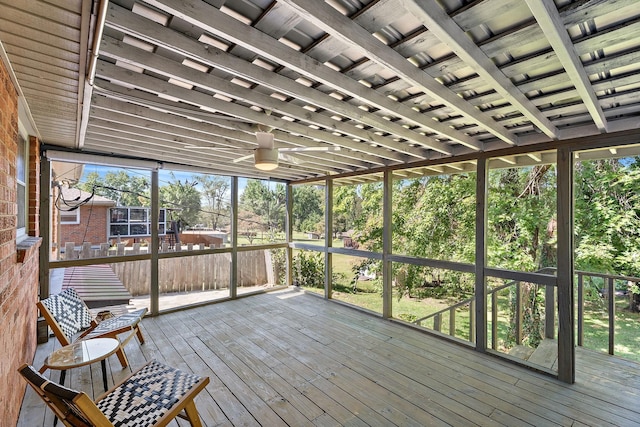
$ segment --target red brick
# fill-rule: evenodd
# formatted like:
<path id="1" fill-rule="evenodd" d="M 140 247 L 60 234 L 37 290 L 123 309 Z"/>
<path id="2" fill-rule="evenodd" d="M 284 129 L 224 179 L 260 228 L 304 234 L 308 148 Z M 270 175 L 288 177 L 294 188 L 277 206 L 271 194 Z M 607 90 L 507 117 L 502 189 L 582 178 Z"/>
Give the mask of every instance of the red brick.
<path id="1" fill-rule="evenodd" d="M 17 263 L 16 234 L 17 207 L 16 200 L 16 161 L 18 126 L 17 92 L 10 79 L 4 64 L 0 59 L 0 331 L 0 379 L 0 396 L 2 396 L 2 425 L 16 425 L 26 384 L 16 371 L 22 363 L 33 361 L 37 338 L 36 329 L 37 317 L 36 304 L 39 287 L 38 280 L 39 269 L 38 252 L 35 248 L 22 252 L 25 256 L 22 263 Z M 39 194 L 38 180 L 29 184 L 29 196 Z M 36 203 L 29 211 L 30 221 L 37 218 L 39 208 Z M 30 149 L 30 168 L 37 167 L 37 157 L 32 158 Z"/>

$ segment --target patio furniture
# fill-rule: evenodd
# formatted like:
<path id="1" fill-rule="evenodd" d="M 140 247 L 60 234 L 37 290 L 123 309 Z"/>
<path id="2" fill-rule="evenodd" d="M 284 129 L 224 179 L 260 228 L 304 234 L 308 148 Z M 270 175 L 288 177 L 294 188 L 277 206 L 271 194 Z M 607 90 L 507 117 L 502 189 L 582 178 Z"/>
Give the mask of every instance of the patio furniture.
<path id="1" fill-rule="evenodd" d="M 61 421 L 65 426 L 76 427 L 100 426 L 111 427 L 132 427 L 165 426 L 177 417 L 188 420 L 193 427 L 202 426 L 194 401 L 199 392 L 208 384 L 209 378 L 187 373 L 152 360 L 121 383 L 94 401 L 86 393 L 67 388 L 50 381 L 27 363 L 18 368 L 20 373 Z"/>
<path id="2" fill-rule="evenodd" d="M 105 320 L 99 323 L 93 319 L 88 308 L 73 288 L 69 288 L 60 293 L 42 300 L 37 303 L 39 310 L 61 345 L 66 346 L 80 340 L 95 338 L 118 338 L 122 334 L 127 334 L 120 342 L 120 346 L 116 353 L 123 368 L 129 366 L 124 350 L 124 346 L 135 334 L 140 343 L 144 344 L 144 338 L 139 327 L 139 322 L 147 312 L 146 308 L 141 309 Z"/>
<path id="3" fill-rule="evenodd" d="M 59 384 L 64 385 L 66 374 L 66 370 L 86 365 L 100 361 L 103 378 L 104 392 L 108 390 L 106 368 L 106 358 L 115 353 L 118 349 L 120 345 L 119 340 L 112 338 L 93 338 L 95 339 L 82 340 L 60 348 L 51 353 L 45 360 L 44 364 L 38 372 L 43 373 L 48 369 L 55 369 L 61 371 Z"/>

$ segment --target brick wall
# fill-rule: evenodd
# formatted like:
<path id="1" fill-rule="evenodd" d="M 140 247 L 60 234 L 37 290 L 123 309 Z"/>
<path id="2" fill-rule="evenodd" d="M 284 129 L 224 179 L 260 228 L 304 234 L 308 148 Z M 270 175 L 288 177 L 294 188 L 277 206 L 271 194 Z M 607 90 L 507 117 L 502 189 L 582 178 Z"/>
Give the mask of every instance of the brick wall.
<path id="1" fill-rule="evenodd" d="M 93 244 L 107 243 L 107 222 L 109 210 L 109 206 L 91 206 L 90 204 L 80 207 L 80 224 L 60 224 L 60 240 L 61 248 L 64 248 L 67 242 L 73 242 L 77 245 L 81 245 L 84 242 L 89 242 Z"/>
<path id="2" fill-rule="evenodd" d="M 16 241 L 17 207 L 16 200 L 17 189 L 16 174 L 16 165 L 18 122 L 17 94 L 3 62 L 0 60 L 0 332 L 0 404 L 3 414 L 0 424 L 9 426 L 16 424 L 26 384 L 16 371 L 23 362 L 32 362 L 36 347 L 36 337 L 38 278 L 39 265 L 38 253 L 39 239 L 29 239 L 18 248 Z M 38 232 L 37 226 L 32 228 L 31 222 L 37 222 L 37 204 L 29 205 L 29 234 Z M 38 193 L 37 187 L 29 187 L 29 195 Z M 29 161 L 37 164 L 37 155 Z"/>

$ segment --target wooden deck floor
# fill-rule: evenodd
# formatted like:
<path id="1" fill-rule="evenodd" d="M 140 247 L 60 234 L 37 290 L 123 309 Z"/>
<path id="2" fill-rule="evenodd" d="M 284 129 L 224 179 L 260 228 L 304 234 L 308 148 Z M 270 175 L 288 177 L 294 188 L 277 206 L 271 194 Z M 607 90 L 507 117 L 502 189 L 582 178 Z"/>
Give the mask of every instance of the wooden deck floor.
<path id="1" fill-rule="evenodd" d="M 413 426 L 444 425 L 573 426 L 640 425 L 640 364 L 579 350 L 577 384 L 569 385 L 413 330 L 295 290 L 284 290 L 144 319 L 142 325 L 148 342 L 140 347 L 134 339 L 125 347 L 133 369 L 154 358 L 183 369 L 210 376 L 212 382 L 196 401 L 205 426 Z M 28 389 L 18 426 L 52 426 L 52 416 L 32 391 Z M 67 383 L 90 393 L 102 391 L 99 364 L 69 371 Z M 129 374 L 113 356 L 108 361 L 109 385 Z M 54 346 L 51 341 L 39 347 L 34 365 L 40 366 L 44 357 Z M 59 380 L 57 371 L 51 377 Z"/>

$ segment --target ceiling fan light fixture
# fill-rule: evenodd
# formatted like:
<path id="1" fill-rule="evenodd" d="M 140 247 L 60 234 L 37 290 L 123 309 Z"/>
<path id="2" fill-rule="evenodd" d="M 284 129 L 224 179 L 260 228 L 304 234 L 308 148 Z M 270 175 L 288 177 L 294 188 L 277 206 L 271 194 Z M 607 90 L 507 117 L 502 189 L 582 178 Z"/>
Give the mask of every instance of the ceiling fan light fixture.
<path id="1" fill-rule="evenodd" d="M 254 164 L 257 169 L 265 171 L 275 170 L 278 166 L 278 152 L 276 149 L 256 148 L 254 155 Z"/>

